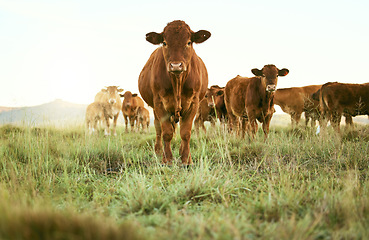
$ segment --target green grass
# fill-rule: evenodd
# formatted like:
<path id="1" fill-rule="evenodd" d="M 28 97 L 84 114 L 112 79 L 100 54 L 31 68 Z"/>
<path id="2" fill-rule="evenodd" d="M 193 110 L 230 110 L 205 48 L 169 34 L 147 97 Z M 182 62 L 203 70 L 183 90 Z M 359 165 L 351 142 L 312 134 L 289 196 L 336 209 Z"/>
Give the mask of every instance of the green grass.
<path id="1" fill-rule="evenodd" d="M 339 136 L 331 131 L 322 137 L 309 130 L 272 127 L 268 139 L 264 142 L 262 132 L 252 141 L 216 131 L 209 130 L 207 135 L 193 133 L 190 146 L 194 165 L 188 169 L 181 168 L 178 151 L 180 142 L 179 133 L 173 140 L 172 146 L 176 164 L 170 167 L 161 166 L 161 158 L 154 155 L 155 132 L 152 128 L 149 134 L 135 133 L 125 133 L 124 128 L 118 129 L 118 137 L 88 136 L 82 126 L 58 128 L 52 127 L 33 128 L 7 125 L 0 127 L 0 239 L 367 239 L 369 235 L 369 127 L 358 127 Z"/>

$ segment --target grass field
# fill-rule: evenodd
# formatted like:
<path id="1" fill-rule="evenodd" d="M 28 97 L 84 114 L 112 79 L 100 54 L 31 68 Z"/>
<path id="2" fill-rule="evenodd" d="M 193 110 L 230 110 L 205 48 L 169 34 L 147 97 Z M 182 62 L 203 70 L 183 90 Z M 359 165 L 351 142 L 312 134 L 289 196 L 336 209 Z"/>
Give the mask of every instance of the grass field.
<path id="1" fill-rule="evenodd" d="M 21 127 L 6 125 L 0 128 L 0 239 L 369 239 L 369 127 L 358 126 L 352 131 L 343 132 L 341 137 L 330 131 L 323 136 L 316 136 L 314 131 L 302 129 L 293 130 L 288 127 L 272 127 L 268 140 L 263 142 L 263 134 L 259 131 L 257 138 L 253 141 L 222 133 L 219 129 L 198 135 L 193 133 L 190 146 L 194 165 L 188 169 L 180 167 L 178 153 L 180 138 L 176 135 L 172 144 L 176 164 L 170 167 L 161 165 L 161 158 L 156 157 L 153 151 L 155 132 L 152 127 L 149 134 L 135 133 L 125 133 L 121 126 L 117 137 L 87 136 L 83 127 L 56 128 L 52 127 Z"/>

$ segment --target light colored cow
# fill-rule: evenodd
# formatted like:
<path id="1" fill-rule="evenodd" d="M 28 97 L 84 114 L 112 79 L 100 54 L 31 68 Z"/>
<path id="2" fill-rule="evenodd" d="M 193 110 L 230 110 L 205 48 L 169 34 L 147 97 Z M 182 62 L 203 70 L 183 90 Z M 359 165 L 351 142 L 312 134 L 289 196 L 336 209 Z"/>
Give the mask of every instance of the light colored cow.
<path id="1" fill-rule="evenodd" d="M 141 124 L 141 127 L 142 131 L 146 131 L 147 132 L 149 131 L 150 117 L 149 110 L 148 110 L 145 108 L 140 106 L 137 110 L 137 129 L 139 129 Z"/>
<path id="2" fill-rule="evenodd" d="M 118 117 L 120 112 L 122 108 L 122 101 L 121 101 L 119 93 L 123 91 L 123 89 L 119 88 L 117 87 L 119 86 L 109 86 L 105 88 L 107 89 L 103 89 L 98 93 L 96 94 L 95 98 L 95 102 L 106 103 L 111 104 L 112 111 L 113 117 L 113 133 L 116 137 L 116 126 Z"/>
<path id="3" fill-rule="evenodd" d="M 105 124 L 105 135 L 110 135 L 109 123 L 109 119 L 113 117 L 112 104 L 107 103 L 103 102 L 96 102 L 89 104 L 86 110 L 86 115 L 85 119 L 86 123 L 86 126 L 89 131 L 89 135 L 95 132 L 97 128 L 97 124 L 100 120 L 101 121 Z"/>

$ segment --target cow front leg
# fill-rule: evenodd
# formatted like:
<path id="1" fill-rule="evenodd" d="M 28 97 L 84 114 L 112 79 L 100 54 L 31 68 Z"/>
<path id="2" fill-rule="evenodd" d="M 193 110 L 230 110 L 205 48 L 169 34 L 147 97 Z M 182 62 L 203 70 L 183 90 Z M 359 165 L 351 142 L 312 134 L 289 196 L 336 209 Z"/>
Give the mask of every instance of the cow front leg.
<path id="1" fill-rule="evenodd" d="M 163 163 L 166 164 L 171 164 L 173 159 L 173 156 L 171 148 L 171 141 L 173 137 L 174 133 L 174 127 L 172 123 L 168 117 L 168 119 L 162 122 L 161 126 L 163 137 L 164 144 Z"/>
<path id="2" fill-rule="evenodd" d="M 131 131 L 132 132 L 136 131 L 135 130 L 134 128 L 135 122 L 135 117 L 134 116 L 130 116 L 129 121 L 130 121 Z"/>
<path id="3" fill-rule="evenodd" d="M 117 135 L 116 131 L 117 119 L 118 121 L 119 112 L 118 114 L 114 116 L 113 123 L 113 135 L 116 136 Z M 109 117 L 108 120 L 109 122 Z"/>
<path id="4" fill-rule="evenodd" d="M 266 116 L 262 125 L 263 130 L 264 134 L 264 142 L 267 139 L 269 131 L 270 122 L 272 118 L 272 114 L 270 114 Z"/>
<path id="5" fill-rule="evenodd" d="M 155 150 L 155 151 L 157 155 L 161 155 L 163 150 L 162 139 L 162 133 L 161 124 L 156 115 L 157 114 L 153 114 L 155 115 L 154 124 L 156 132 Z"/>
<path id="6" fill-rule="evenodd" d="M 128 116 L 126 115 L 124 115 L 125 129 L 126 134 L 128 131 Z"/>
<path id="7" fill-rule="evenodd" d="M 180 124 L 180 131 L 181 141 L 180 154 L 183 166 L 184 165 L 188 165 L 192 164 L 192 160 L 190 152 L 190 145 L 191 131 L 194 117 L 195 117 L 198 104 L 194 104 L 191 109 L 187 114 L 183 115 Z"/>

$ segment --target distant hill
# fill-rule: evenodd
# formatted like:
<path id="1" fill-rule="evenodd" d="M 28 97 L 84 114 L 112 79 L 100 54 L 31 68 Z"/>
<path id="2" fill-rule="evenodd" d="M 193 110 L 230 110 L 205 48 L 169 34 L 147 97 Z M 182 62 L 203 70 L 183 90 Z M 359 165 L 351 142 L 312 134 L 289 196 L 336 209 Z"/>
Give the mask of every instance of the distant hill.
<path id="1" fill-rule="evenodd" d="M 11 111 L 12 110 L 17 109 L 13 107 L 6 107 L 0 106 L 0 113 L 3 112 Z"/>
<path id="2" fill-rule="evenodd" d="M 7 107 L 0 107 L 0 125 L 12 123 L 13 124 L 38 125 L 43 125 L 52 124 L 57 125 L 84 124 L 85 112 L 88 105 L 71 103 L 58 99 L 52 102 L 32 107 L 13 108 Z M 278 126 L 291 126 L 290 116 L 284 113 L 275 113 L 271 121 L 271 125 Z M 354 122 L 360 124 L 369 124 L 369 120 L 367 116 L 359 116 L 354 118 L 353 117 Z M 148 108 L 150 112 L 150 125 L 153 125 L 154 119 L 152 108 Z M 123 125 L 124 121 L 121 113 L 118 119 L 118 125 Z M 304 118 L 302 118 L 300 124 L 304 125 Z M 342 118 L 342 124 L 344 124 L 344 118 Z"/>
<path id="3" fill-rule="evenodd" d="M 65 123 L 82 122 L 85 116 L 85 112 L 87 105 L 81 104 L 76 104 L 63 101 L 58 99 L 52 102 L 36 106 L 31 107 L 11 108 L 2 107 L 3 111 L 0 111 L 0 124 L 4 124 L 13 123 L 20 124 L 35 125 L 53 123 Z"/>

